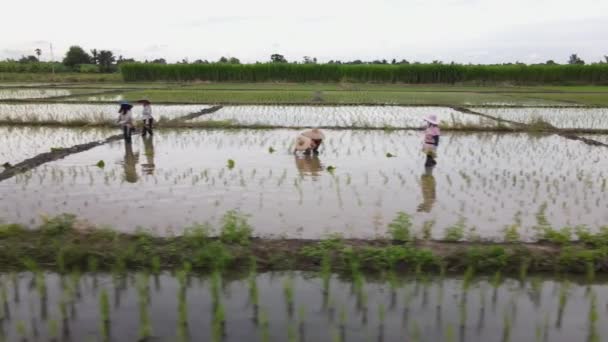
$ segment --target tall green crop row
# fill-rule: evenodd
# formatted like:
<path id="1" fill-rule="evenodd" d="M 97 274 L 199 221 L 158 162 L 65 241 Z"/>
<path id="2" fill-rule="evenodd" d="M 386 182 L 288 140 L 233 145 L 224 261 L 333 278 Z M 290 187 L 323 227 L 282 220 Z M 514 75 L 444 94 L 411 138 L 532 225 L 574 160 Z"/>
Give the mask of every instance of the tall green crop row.
<path id="1" fill-rule="evenodd" d="M 0 72 L 15 73 L 51 73 L 52 71 L 59 72 L 63 72 L 70 71 L 69 68 L 60 63 L 29 63 L 7 62 L 0 62 Z"/>
<path id="2" fill-rule="evenodd" d="M 439 83 L 447 84 L 464 82 L 471 83 L 556 84 L 608 84 L 608 64 L 580 65 L 457 65 L 431 64 L 389 65 L 353 65 L 268 63 L 235 65 L 231 64 L 136 64 L 122 64 L 121 71 L 125 81 L 196 81 L 267 82 L 271 81 L 294 82 L 362 82 L 422 84 Z"/>

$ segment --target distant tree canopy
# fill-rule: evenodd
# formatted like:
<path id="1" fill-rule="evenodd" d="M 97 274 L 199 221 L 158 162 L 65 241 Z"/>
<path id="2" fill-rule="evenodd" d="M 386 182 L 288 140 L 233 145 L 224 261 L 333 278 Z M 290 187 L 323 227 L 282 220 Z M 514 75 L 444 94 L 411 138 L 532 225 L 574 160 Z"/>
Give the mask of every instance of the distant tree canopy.
<path id="1" fill-rule="evenodd" d="M 92 60 L 91 56 L 87 53 L 79 46 L 71 46 L 66 54 L 65 58 L 63 60 L 63 64 L 69 67 L 74 67 L 80 64 L 91 64 Z"/>
<path id="2" fill-rule="evenodd" d="M 112 70 L 112 66 L 116 59 L 112 52 L 113 51 L 106 50 L 102 50 L 100 51 L 99 51 L 96 58 L 97 60 L 97 64 L 99 64 L 99 70 L 102 72 L 109 72 Z"/>
<path id="3" fill-rule="evenodd" d="M 317 58 L 315 57 L 304 56 L 303 61 L 304 64 L 316 64 L 317 62 Z"/>
<path id="4" fill-rule="evenodd" d="M 34 63 L 39 62 L 39 60 L 36 56 L 30 55 L 28 56 L 23 56 L 19 59 L 19 63 Z"/>
<path id="5" fill-rule="evenodd" d="M 586 63 L 580 58 L 579 58 L 577 54 L 572 54 L 569 59 L 568 64 L 572 64 L 583 65 Z"/>
<path id="6" fill-rule="evenodd" d="M 288 62 L 283 55 L 279 54 L 272 54 L 270 58 L 271 58 L 271 62 L 276 63 L 286 63 Z"/>

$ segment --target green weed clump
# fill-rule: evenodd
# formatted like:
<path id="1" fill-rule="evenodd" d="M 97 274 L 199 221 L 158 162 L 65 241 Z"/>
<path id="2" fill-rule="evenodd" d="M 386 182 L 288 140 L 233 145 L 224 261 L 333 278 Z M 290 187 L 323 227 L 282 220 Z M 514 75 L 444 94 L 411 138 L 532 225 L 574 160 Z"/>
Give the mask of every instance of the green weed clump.
<path id="1" fill-rule="evenodd" d="M 234 210 L 230 210 L 222 217 L 222 227 L 220 233 L 220 240 L 225 243 L 234 244 L 245 245 L 249 244 L 253 230 L 247 221 L 247 217 Z"/>
<path id="2" fill-rule="evenodd" d="M 466 227 L 464 219 L 460 219 L 457 223 L 450 227 L 446 228 L 445 232 L 444 241 L 453 242 L 457 242 L 463 240 L 465 236 L 465 231 Z"/>
<path id="3" fill-rule="evenodd" d="M 406 242 L 411 241 L 412 237 L 410 232 L 412 225 L 411 218 L 407 213 L 403 212 L 398 212 L 396 218 L 388 225 L 389 233 L 393 240 L 401 242 Z"/>

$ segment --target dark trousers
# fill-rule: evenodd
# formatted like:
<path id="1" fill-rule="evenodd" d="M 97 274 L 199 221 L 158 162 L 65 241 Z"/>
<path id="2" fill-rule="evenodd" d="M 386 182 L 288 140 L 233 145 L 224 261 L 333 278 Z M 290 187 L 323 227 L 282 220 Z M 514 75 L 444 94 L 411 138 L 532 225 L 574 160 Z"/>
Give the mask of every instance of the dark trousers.
<path id="1" fill-rule="evenodd" d="M 123 136 L 126 141 L 131 141 L 132 129 L 131 127 L 125 125 L 124 127 L 123 125 Z"/>
<path id="2" fill-rule="evenodd" d="M 152 126 L 153 128 L 153 121 L 155 121 L 151 118 L 149 119 L 144 119 L 143 122 L 143 127 L 142 136 L 144 136 L 144 138 L 147 134 L 148 133 L 151 135 L 153 135 Z"/>
<path id="3" fill-rule="evenodd" d="M 435 160 L 431 154 L 427 154 L 426 163 L 425 161 L 425 166 L 428 167 L 435 166 L 437 164 Z"/>

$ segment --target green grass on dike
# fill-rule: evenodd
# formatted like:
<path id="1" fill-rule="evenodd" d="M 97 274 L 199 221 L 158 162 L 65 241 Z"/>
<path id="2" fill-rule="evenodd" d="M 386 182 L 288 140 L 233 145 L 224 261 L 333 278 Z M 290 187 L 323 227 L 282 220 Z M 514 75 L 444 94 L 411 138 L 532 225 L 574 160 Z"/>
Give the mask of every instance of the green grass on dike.
<path id="1" fill-rule="evenodd" d="M 319 270 L 324 260 L 336 271 L 347 271 L 355 262 L 363 270 L 376 271 L 402 270 L 412 272 L 436 272 L 473 270 L 477 272 L 497 272 L 516 273 L 524 269 L 531 272 L 579 273 L 608 270 L 608 226 L 596 233 L 586 230 L 575 231 L 579 241 L 571 241 L 573 232 L 569 228 L 559 229 L 545 227 L 539 232 L 539 243 L 522 243 L 505 235 L 505 242 L 497 243 L 479 241 L 459 242 L 449 240 L 436 241 L 417 236 L 408 225 L 396 219 L 391 224 L 390 235 L 384 239 L 368 240 L 350 240 L 334 235 L 318 240 L 278 239 L 261 239 L 253 237 L 253 229 L 242 214 L 231 210 L 224 215 L 218 230 L 205 224 L 186 228 L 184 235 L 164 237 L 154 236 L 142 229 L 132 234 L 121 233 L 115 230 L 90 226 L 70 215 L 45 218 L 41 226 L 31 229 L 15 224 L 0 224 L 0 270 L 21 270 L 33 266 L 65 272 L 72 270 L 85 270 L 93 264 L 100 269 L 174 269 L 187 262 L 195 269 L 206 270 L 243 269 L 254 258 L 262 270 Z"/>

